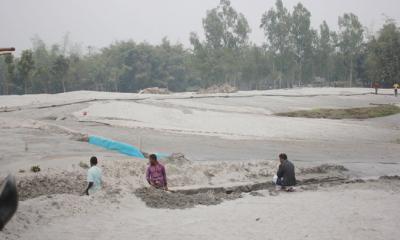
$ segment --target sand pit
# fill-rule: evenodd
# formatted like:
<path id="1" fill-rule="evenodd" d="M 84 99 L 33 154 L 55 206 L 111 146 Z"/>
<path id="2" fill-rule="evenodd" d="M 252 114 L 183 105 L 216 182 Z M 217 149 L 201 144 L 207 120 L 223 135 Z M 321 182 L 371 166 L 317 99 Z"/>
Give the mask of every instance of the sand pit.
<path id="1" fill-rule="evenodd" d="M 248 177 L 245 181 L 256 180 L 256 183 L 240 184 L 232 184 L 229 186 L 216 186 L 187 188 L 176 188 L 171 191 L 165 191 L 147 187 L 135 189 L 134 194 L 140 199 L 145 202 L 148 207 L 155 208 L 183 209 L 188 208 L 192 208 L 198 205 L 216 205 L 221 203 L 225 200 L 234 200 L 243 196 L 242 193 L 252 193 L 257 195 L 257 191 L 266 189 L 272 192 L 275 188 L 271 181 L 274 172 L 265 176 L 261 176 L 257 174 L 258 168 L 262 168 L 263 164 L 250 164 L 253 168 L 246 167 L 242 162 L 242 170 L 249 173 L 244 175 Z M 340 165 L 322 165 L 314 167 L 299 169 L 298 184 L 298 188 L 306 190 L 313 189 L 321 185 L 328 186 L 361 182 L 363 180 L 351 179 L 343 173 L 348 170 Z M 218 168 L 212 165 L 205 165 L 204 168 L 209 168 L 205 171 L 211 171 Z M 183 157 L 185 163 L 191 162 Z M 189 170 L 192 174 L 197 171 Z M 177 163 L 172 157 L 171 161 Z M 166 165 L 170 168 L 172 165 Z M 312 185 L 315 187 L 306 187 Z M 186 181 L 183 177 L 182 181 Z M 196 183 L 201 184 L 201 181 Z"/>
<path id="2" fill-rule="evenodd" d="M 275 196 L 280 193 L 275 191 L 275 187 L 271 180 L 266 182 L 263 182 L 225 187 L 206 187 L 180 190 L 166 191 L 148 187 L 136 189 L 134 193 L 139 198 L 149 207 L 154 208 L 183 209 L 188 208 L 192 208 L 198 205 L 206 205 L 206 206 L 219 204 L 226 200 L 234 200 L 243 197 L 243 193 L 248 193 L 253 196 L 258 196 L 263 195 L 256 191 L 265 190 L 270 191 L 270 195 Z M 333 176 L 325 175 L 320 175 L 317 177 L 312 177 L 300 176 L 296 189 L 301 190 L 316 190 L 320 186 L 329 187 L 343 184 L 364 183 L 365 181 L 361 179 L 350 179 L 339 173 L 339 174 Z M 399 180 L 393 177 L 388 180 Z M 307 173 L 316 172 L 311 170 Z M 318 169 L 322 169 L 325 167 L 323 166 Z"/>
<path id="3" fill-rule="evenodd" d="M 153 188 L 140 188 L 135 190 L 134 194 L 149 206 L 147 207 L 154 208 L 181 209 L 192 208 L 198 205 L 203 205 L 207 206 L 220 204 L 226 200 L 234 200 L 243 197 L 243 193 L 248 193 L 252 196 L 261 197 L 265 196 L 257 191 L 264 190 L 268 190 L 270 196 L 277 196 L 281 191 L 276 191 L 274 186 L 270 180 L 269 182 L 258 183 L 226 187 L 215 187 L 187 189 L 183 190 L 166 191 Z M 372 179 L 368 180 L 360 179 L 352 179 L 339 174 L 343 171 L 348 171 L 342 166 L 332 166 L 324 165 L 300 171 L 307 176 L 301 176 L 295 191 L 315 191 L 321 188 L 327 188 L 335 186 L 357 184 L 374 185 L 382 183 L 387 183 L 389 188 L 399 185 L 400 176 L 383 176 L 378 179 Z M 307 177 L 308 174 L 323 173 L 327 173 L 337 172 L 337 175 L 331 176 L 325 174 L 318 177 Z"/>
<path id="4" fill-rule="evenodd" d="M 232 193 L 216 192 L 211 190 L 206 193 L 189 194 L 185 194 L 178 192 L 169 192 L 152 188 L 143 188 L 135 190 L 135 195 L 144 201 L 148 207 L 155 208 L 181 209 L 196 207 L 198 205 L 215 205 L 219 204 L 224 200 L 234 200 L 242 196 L 238 193 Z"/>

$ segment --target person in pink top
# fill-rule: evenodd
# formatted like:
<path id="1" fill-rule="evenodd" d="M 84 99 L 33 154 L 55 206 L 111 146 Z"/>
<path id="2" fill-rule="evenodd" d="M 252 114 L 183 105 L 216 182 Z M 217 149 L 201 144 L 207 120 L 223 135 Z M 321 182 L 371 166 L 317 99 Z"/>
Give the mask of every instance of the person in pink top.
<path id="1" fill-rule="evenodd" d="M 149 165 L 146 172 L 146 178 L 149 184 L 154 187 L 157 188 L 161 189 L 168 190 L 167 183 L 166 173 L 165 168 L 163 165 L 158 162 L 157 157 L 155 154 L 151 154 L 150 156 L 149 154 Z"/>

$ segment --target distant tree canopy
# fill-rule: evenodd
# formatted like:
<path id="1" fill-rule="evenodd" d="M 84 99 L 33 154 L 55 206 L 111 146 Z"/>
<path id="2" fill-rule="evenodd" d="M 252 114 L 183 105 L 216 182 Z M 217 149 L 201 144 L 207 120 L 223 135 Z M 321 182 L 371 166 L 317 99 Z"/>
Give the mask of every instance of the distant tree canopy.
<path id="1" fill-rule="evenodd" d="M 219 5 L 207 12 L 203 20 L 204 36 L 200 37 L 197 33 L 191 33 L 189 37 L 192 48 L 185 48 L 181 43 L 171 44 L 165 37 L 159 45 L 129 41 L 118 42 L 97 51 L 89 46 L 86 54 L 82 54 L 79 45 L 71 44 L 67 34 L 62 43 L 48 46 L 38 37 L 34 37 L 32 49 L 23 50 L 20 56 L 0 55 L 0 94 L 53 93 L 80 90 L 135 92 L 148 87 L 161 87 L 176 91 L 194 90 L 217 84 L 228 83 L 244 90 L 283 88 L 320 84 L 334 86 L 370 86 L 375 80 L 385 86 L 390 86 L 395 82 L 400 82 L 400 30 L 394 21 L 388 20 L 377 33 L 368 35 L 357 16 L 349 12 L 338 18 L 338 32 L 333 31 L 324 20 L 318 29 L 311 28 L 311 12 L 299 2 L 292 10 L 285 8 L 282 0 L 277 0 L 275 6 L 267 10 L 261 17 L 259 26 L 265 33 L 265 44 L 259 46 L 251 42 L 249 36 L 251 29 L 244 15 L 235 9 L 229 0 L 221 0 Z"/>

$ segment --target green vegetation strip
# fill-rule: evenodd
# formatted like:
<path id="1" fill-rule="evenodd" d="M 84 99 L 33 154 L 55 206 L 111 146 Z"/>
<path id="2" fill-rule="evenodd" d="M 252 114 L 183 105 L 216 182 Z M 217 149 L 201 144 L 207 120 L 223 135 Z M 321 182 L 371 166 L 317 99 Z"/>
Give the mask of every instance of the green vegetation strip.
<path id="1" fill-rule="evenodd" d="M 280 116 L 291 117 L 314 118 L 337 119 L 365 119 L 381 117 L 388 116 L 400 113 L 400 107 L 394 105 L 387 104 L 371 107 L 356 108 L 340 109 L 323 109 L 305 110 L 289 112 L 274 114 Z"/>

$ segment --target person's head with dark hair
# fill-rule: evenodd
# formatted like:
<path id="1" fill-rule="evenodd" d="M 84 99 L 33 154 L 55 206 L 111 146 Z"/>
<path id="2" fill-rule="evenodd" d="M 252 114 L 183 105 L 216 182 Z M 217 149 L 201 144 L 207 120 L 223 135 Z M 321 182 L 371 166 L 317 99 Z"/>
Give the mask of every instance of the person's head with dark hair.
<path id="1" fill-rule="evenodd" d="M 157 159 L 157 155 L 155 154 L 151 154 L 150 153 L 149 158 L 150 165 L 156 165 L 158 161 Z"/>
<path id="2" fill-rule="evenodd" d="M 90 162 L 91 166 L 96 166 L 98 162 L 97 157 L 93 156 L 90 158 Z"/>
<path id="3" fill-rule="evenodd" d="M 279 153 L 279 158 L 281 162 L 282 162 L 288 159 L 287 155 L 285 153 L 281 153 L 280 155 Z"/>

